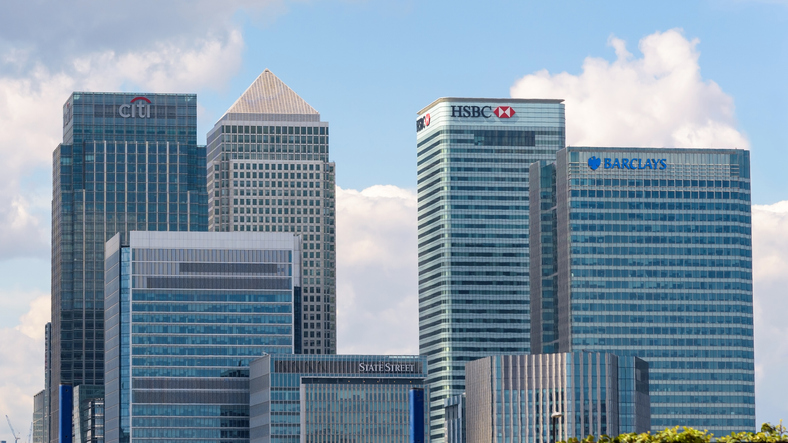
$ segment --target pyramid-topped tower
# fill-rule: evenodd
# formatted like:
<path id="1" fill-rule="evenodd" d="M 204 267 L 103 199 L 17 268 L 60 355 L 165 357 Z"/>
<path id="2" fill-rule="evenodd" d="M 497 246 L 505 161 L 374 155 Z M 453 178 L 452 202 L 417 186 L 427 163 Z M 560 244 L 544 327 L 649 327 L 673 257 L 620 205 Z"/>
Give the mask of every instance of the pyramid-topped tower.
<path id="1" fill-rule="evenodd" d="M 207 135 L 207 173 L 209 217 L 209 231 L 289 232 L 301 238 L 304 254 L 301 258 L 303 270 L 299 299 L 294 301 L 295 337 L 291 338 L 296 353 L 313 354 L 336 354 L 335 205 L 335 164 L 329 160 L 329 124 L 320 120 L 320 114 L 267 68 L 252 83 L 231 106 Z M 275 340 L 287 340 L 286 336 Z"/>
<path id="2" fill-rule="evenodd" d="M 268 69 L 265 69 L 229 109 L 226 113 L 233 114 L 309 114 L 320 115 L 317 111 Z"/>

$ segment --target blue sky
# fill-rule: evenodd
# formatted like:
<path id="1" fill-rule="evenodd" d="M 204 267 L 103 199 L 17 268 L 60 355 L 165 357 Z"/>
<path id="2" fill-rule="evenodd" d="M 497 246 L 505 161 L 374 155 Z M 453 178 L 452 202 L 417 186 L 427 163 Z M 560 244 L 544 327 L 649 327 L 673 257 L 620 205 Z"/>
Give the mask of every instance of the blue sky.
<path id="1" fill-rule="evenodd" d="M 224 91 L 202 93 L 200 102 L 218 117 L 265 67 L 269 68 L 321 112 L 332 125 L 332 154 L 340 166 L 338 181 L 342 187 L 361 188 L 382 182 L 404 187 L 415 187 L 413 119 L 416 111 L 440 96 L 506 97 L 515 79 L 539 70 L 577 74 L 585 57 L 616 58 L 607 42 L 611 34 L 628 42 L 635 54 L 637 41 L 652 32 L 680 28 L 689 39 L 698 38 L 702 76 L 719 84 L 735 101 L 739 128 L 750 139 L 754 152 L 755 202 L 765 204 L 782 200 L 781 190 L 788 182 L 777 162 L 759 160 L 779 158 L 788 139 L 786 132 L 773 130 L 788 123 L 788 110 L 782 105 L 788 98 L 784 77 L 788 64 L 788 5 L 765 2 L 493 2 L 306 2 L 286 5 L 288 10 L 270 23 L 241 18 L 246 42 L 242 67 Z M 214 121 L 201 122 L 206 130 Z"/>
<path id="2" fill-rule="evenodd" d="M 344 353 L 417 353 L 415 210 L 415 113 L 440 96 L 566 98 L 568 140 L 571 144 L 750 147 L 752 155 L 756 346 L 758 421 L 788 419 L 785 395 L 788 391 L 788 327 L 781 316 L 788 308 L 784 292 L 788 279 L 788 176 L 785 172 L 788 118 L 788 1 L 769 1 L 556 2 L 380 1 L 191 0 L 119 2 L 51 2 L 33 0 L 6 4 L 0 22 L 0 149 L 6 168 L 0 194 L 0 296 L 0 406 L 26 434 L 34 394 L 43 384 L 43 325 L 49 318 L 49 248 L 52 151 L 61 138 L 61 106 L 73 90 L 109 91 L 197 92 L 200 138 L 258 75 L 268 67 L 331 123 L 331 156 L 338 168 L 338 282 L 339 350 Z M 0 427 L 0 439 L 12 440 L 9 432 Z"/>

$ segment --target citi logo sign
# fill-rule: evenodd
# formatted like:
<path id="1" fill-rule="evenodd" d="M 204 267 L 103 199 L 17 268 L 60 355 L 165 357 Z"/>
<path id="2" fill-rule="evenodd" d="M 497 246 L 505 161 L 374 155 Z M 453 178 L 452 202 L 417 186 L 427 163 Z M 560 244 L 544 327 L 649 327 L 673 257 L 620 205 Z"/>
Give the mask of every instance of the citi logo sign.
<path id="1" fill-rule="evenodd" d="M 418 132 L 426 128 L 426 127 L 430 125 L 430 122 L 431 118 L 429 113 L 424 116 L 420 118 L 416 121 L 416 128 L 417 132 Z"/>
<path id="2" fill-rule="evenodd" d="M 144 97 L 136 97 L 131 100 L 130 104 L 124 104 L 120 106 L 118 110 L 119 114 L 122 118 L 132 118 L 136 117 L 141 118 L 150 118 L 150 107 L 151 101 Z"/>
<path id="3" fill-rule="evenodd" d="M 515 110 L 509 106 L 499 106 L 494 109 L 490 106 L 451 106 L 451 117 L 467 118 L 478 117 L 490 118 L 494 115 L 499 118 L 510 118 L 515 115 Z"/>
<path id="4" fill-rule="evenodd" d="M 666 159 L 646 159 L 634 158 L 630 159 L 624 158 L 618 159 L 620 158 L 604 158 L 604 169 L 626 169 L 635 170 L 642 169 L 663 170 L 667 168 Z M 603 164 L 602 159 L 593 156 L 588 159 L 588 165 L 591 170 L 596 170 Z"/>

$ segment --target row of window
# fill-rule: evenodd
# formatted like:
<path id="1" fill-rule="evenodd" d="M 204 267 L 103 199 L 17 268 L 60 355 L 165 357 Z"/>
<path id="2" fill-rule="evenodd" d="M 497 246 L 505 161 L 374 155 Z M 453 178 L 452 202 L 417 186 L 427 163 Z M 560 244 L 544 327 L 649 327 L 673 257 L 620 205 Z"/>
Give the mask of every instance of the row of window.
<path id="1" fill-rule="evenodd" d="M 650 337 L 667 336 L 677 336 L 681 335 L 691 337 L 696 336 L 721 335 L 736 337 L 753 337 L 753 330 L 752 326 L 739 326 L 733 327 L 729 326 L 721 327 L 705 326 L 701 327 L 695 326 L 677 326 L 673 325 L 664 327 L 656 326 L 643 326 L 631 325 L 621 326 L 599 325 L 573 325 L 572 328 L 573 333 L 581 335 L 596 335 L 612 337 L 622 335 L 626 336 L 641 335 L 645 335 Z"/>
<path id="2" fill-rule="evenodd" d="M 296 160 L 311 160 L 314 154 L 323 154 L 328 152 L 327 146 L 323 145 L 318 146 L 312 145 L 280 145 L 258 144 L 225 144 L 221 145 L 222 151 L 228 154 L 221 154 L 224 157 L 232 155 L 234 159 L 239 155 L 244 156 L 248 159 L 249 155 L 245 155 L 242 153 L 253 153 L 252 158 L 263 156 L 266 160 L 270 155 L 272 160 L 274 155 L 278 156 L 282 154 L 267 154 L 268 153 L 296 153 Z M 315 155 L 315 160 L 319 157 L 324 160 L 321 155 Z M 257 154 L 262 152 L 266 154 Z M 234 154 L 237 152 L 242 154 Z"/>
<path id="3" fill-rule="evenodd" d="M 617 258 L 595 257 L 575 257 L 571 259 L 571 266 L 604 266 L 627 267 L 678 267 L 682 268 L 693 267 L 731 267 L 752 269 L 752 261 L 748 260 L 730 259 L 703 259 L 677 258 L 663 259 L 654 257 L 642 258 Z"/>
<path id="4" fill-rule="evenodd" d="M 737 189 L 750 190 L 750 184 L 748 181 L 728 180 L 716 180 L 710 179 L 706 180 L 650 179 L 593 179 L 584 178 L 580 179 L 570 179 L 571 186 L 579 186 L 634 187 L 682 187 L 687 188 L 691 187 L 698 188 L 732 188 Z"/>
<path id="5" fill-rule="evenodd" d="M 122 172 L 125 164 L 132 168 L 137 164 L 143 168 L 147 165 L 151 165 L 152 167 L 169 165 L 173 166 L 184 165 L 188 165 L 189 156 L 187 155 L 185 147 L 180 149 L 181 153 L 172 152 L 168 155 L 166 152 L 157 154 L 155 146 L 151 149 L 151 153 L 147 154 L 144 153 L 145 148 L 140 146 L 140 153 L 136 155 L 133 153 L 138 150 L 133 147 L 128 148 L 129 154 L 124 154 L 125 150 L 122 146 L 118 146 L 118 154 L 111 153 L 103 154 L 104 148 L 97 146 L 95 150 L 97 153 L 93 154 L 93 149 L 85 153 L 84 156 L 75 153 L 73 157 L 61 155 L 60 160 L 60 164 L 64 166 L 75 165 L 80 165 L 84 159 L 85 167 L 94 166 L 86 163 L 104 163 L 106 157 L 106 168 L 112 168 L 118 167 L 118 171 Z M 112 149 L 108 146 L 107 152 L 115 152 L 114 145 Z M 108 169 L 109 173 L 114 171 Z M 134 169 L 129 169 L 129 171 L 134 171 Z M 85 169 L 91 171 L 94 169 Z"/>
<path id="6" fill-rule="evenodd" d="M 220 141 L 225 143 L 246 144 L 282 144 L 282 143 L 315 145 L 320 144 L 324 145 L 329 143 L 329 136 L 295 135 L 274 135 L 250 134 L 244 135 L 222 134 Z"/>
<path id="7" fill-rule="evenodd" d="M 328 126 L 321 126 L 317 127 L 307 126 L 274 126 L 234 125 L 221 125 L 221 134 L 286 134 L 327 135 L 329 134 L 329 130 Z"/>
<path id="8" fill-rule="evenodd" d="M 623 213 L 602 211 L 587 213 L 572 211 L 569 217 L 573 220 L 649 220 L 688 221 L 732 221 L 750 224 L 750 216 L 729 213 L 733 212 L 750 213 L 751 209 L 749 204 L 726 203 L 701 203 L 679 202 L 664 203 L 654 202 L 598 201 L 571 200 L 570 208 L 589 209 L 613 209 L 634 210 L 641 211 L 636 213 Z M 684 212 L 677 215 L 652 212 L 641 212 L 645 210 L 659 210 L 704 211 L 703 213 L 695 212 Z M 710 211 L 725 211 L 728 213 L 710 213 Z"/>
<path id="9" fill-rule="evenodd" d="M 580 303 L 573 300 L 571 306 L 573 312 L 675 312 L 696 313 L 728 313 L 732 312 L 741 313 L 752 314 L 753 310 L 751 304 L 728 304 L 706 303 L 692 304 L 686 303 L 674 304 L 662 302 L 657 302 L 637 304 L 619 303 L 609 303 L 605 302 L 597 303 Z"/>
<path id="10" fill-rule="evenodd" d="M 321 182 L 304 182 L 298 181 L 294 182 L 280 181 L 257 181 L 253 180 L 249 181 L 240 180 L 233 180 L 233 187 L 264 187 L 281 188 L 285 187 L 294 188 L 320 188 Z M 215 187 L 222 187 L 221 183 L 217 182 Z M 226 180 L 223 186 L 226 187 L 230 184 Z"/>
<path id="11" fill-rule="evenodd" d="M 663 279 L 667 278 L 674 279 L 692 278 L 699 279 L 741 279 L 752 280 L 752 272 L 740 271 L 687 270 L 685 269 L 668 269 L 654 270 L 632 269 L 582 269 L 574 268 L 572 271 L 572 278 L 592 277 L 601 278 L 656 278 Z"/>
<path id="12" fill-rule="evenodd" d="M 726 233 L 743 234 L 748 236 L 752 233 L 749 225 L 742 225 L 744 226 L 725 224 L 705 224 L 701 225 L 683 224 L 665 224 L 661 225 L 651 224 L 579 224 L 571 223 L 570 230 L 574 232 L 586 231 L 591 232 L 653 232 L 657 233 L 661 232 L 672 233 Z"/>
<path id="13" fill-rule="evenodd" d="M 677 199 L 714 199 L 718 200 L 723 199 L 732 199 L 737 200 L 750 201 L 750 193 L 710 191 L 644 191 L 590 190 L 571 190 L 571 197 L 623 198 L 630 198 Z"/>
<path id="14" fill-rule="evenodd" d="M 629 247 L 576 246 L 571 246 L 571 253 L 573 256 L 582 255 L 604 255 L 613 256 L 636 255 L 661 255 L 684 256 L 696 256 L 739 257 L 752 258 L 752 252 L 751 248 L 701 248 L 651 247 L 647 246 Z"/>

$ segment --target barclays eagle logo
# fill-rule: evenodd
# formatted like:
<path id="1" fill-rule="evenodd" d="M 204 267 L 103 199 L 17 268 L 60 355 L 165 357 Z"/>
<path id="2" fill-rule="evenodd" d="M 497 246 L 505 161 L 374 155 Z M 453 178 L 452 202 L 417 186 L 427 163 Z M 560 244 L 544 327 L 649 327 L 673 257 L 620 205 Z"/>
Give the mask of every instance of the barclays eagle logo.
<path id="1" fill-rule="evenodd" d="M 595 170 L 599 167 L 601 163 L 601 159 L 594 156 L 593 156 L 588 159 L 588 165 L 590 169 Z"/>

